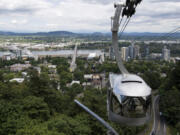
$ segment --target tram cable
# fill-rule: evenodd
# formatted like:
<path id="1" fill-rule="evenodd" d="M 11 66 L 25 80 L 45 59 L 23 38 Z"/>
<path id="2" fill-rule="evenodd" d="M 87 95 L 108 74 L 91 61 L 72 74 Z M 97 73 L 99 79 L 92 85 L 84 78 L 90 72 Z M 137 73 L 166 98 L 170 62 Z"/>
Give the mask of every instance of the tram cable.
<path id="1" fill-rule="evenodd" d="M 124 27 L 120 33 L 119 38 L 122 38 L 120 37 L 124 34 L 123 33 L 131 19 L 132 18 L 128 18 L 127 22 Z"/>
<path id="2" fill-rule="evenodd" d="M 180 32 L 180 27 L 178 27 L 169 32 L 161 36 L 161 38 L 163 38 L 171 36 L 171 35 L 176 33 L 179 32 Z"/>

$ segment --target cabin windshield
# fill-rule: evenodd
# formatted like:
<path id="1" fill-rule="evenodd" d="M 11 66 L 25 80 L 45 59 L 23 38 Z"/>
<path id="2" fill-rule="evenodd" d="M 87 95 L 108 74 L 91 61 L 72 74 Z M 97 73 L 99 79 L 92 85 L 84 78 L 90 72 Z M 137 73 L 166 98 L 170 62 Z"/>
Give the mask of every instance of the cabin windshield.
<path id="1" fill-rule="evenodd" d="M 117 96 L 113 95 L 111 102 L 111 108 L 112 112 L 116 113 L 117 114 L 125 117 L 136 118 L 140 117 L 144 117 L 148 114 L 150 113 L 151 101 L 151 96 L 145 97 L 135 97 L 121 96 Z"/>

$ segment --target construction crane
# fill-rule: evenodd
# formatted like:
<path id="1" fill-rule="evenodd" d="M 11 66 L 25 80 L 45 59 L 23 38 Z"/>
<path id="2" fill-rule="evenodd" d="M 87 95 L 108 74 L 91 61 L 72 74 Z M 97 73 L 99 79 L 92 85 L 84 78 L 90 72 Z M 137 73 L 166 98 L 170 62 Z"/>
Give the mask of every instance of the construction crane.
<path id="1" fill-rule="evenodd" d="M 70 72 L 74 72 L 77 66 L 76 64 L 77 52 L 77 46 L 78 44 L 75 45 L 74 53 L 72 59 L 72 61 L 70 65 Z"/>

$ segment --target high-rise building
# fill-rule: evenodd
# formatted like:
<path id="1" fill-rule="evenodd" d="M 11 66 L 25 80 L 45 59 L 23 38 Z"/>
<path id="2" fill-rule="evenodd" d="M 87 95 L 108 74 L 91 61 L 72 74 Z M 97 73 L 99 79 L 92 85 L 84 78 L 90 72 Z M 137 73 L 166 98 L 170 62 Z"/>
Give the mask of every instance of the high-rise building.
<path id="1" fill-rule="evenodd" d="M 132 45 L 128 47 L 129 51 L 129 55 L 130 59 L 134 59 L 140 56 L 140 47 L 136 45 L 135 46 L 133 42 Z"/>
<path id="2" fill-rule="evenodd" d="M 109 49 L 109 56 L 111 60 L 115 60 L 115 55 L 113 47 L 111 46 Z"/>
<path id="3" fill-rule="evenodd" d="M 130 59 L 134 59 L 134 44 L 132 44 L 132 45 L 128 47 L 129 51 L 129 55 Z"/>
<path id="4" fill-rule="evenodd" d="M 127 47 L 122 47 L 121 50 L 121 56 L 123 61 L 128 61 L 129 53 L 129 48 Z"/>
<path id="5" fill-rule="evenodd" d="M 166 48 L 168 47 L 164 46 L 164 48 L 162 50 L 162 59 L 166 61 L 169 61 L 170 59 L 170 50 Z"/>
<path id="6" fill-rule="evenodd" d="M 133 57 L 134 59 L 139 58 L 140 54 L 140 47 L 136 45 L 135 47 L 134 45 L 134 56 Z"/>
<path id="7" fill-rule="evenodd" d="M 103 52 L 100 56 L 99 62 L 102 64 L 105 60 L 105 56 Z"/>
<path id="8" fill-rule="evenodd" d="M 150 47 L 146 46 L 145 51 L 145 58 L 148 59 L 149 59 L 149 55 L 150 53 L 149 48 Z"/>

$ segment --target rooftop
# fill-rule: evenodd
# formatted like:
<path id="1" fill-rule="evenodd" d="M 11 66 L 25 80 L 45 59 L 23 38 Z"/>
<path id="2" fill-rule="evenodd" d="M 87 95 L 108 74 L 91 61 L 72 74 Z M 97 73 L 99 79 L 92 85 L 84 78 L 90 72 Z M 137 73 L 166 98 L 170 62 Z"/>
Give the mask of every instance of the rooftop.
<path id="1" fill-rule="evenodd" d="M 119 95 L 135 97 L 145 97 L 150 95 L 151 93 L 151 89 L 145 82 L 142 78 L 136 75 L 131 74 L 123 75 L 125 76 L 116 74 L 110 74 L 109 79 L 110 77 L 110 84 L 112 89 L 113 87 L 113 92 L 115 95 Z"/>

